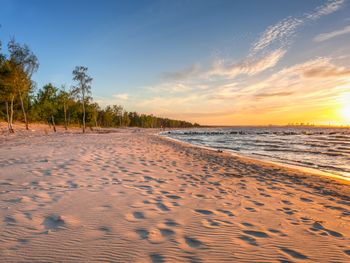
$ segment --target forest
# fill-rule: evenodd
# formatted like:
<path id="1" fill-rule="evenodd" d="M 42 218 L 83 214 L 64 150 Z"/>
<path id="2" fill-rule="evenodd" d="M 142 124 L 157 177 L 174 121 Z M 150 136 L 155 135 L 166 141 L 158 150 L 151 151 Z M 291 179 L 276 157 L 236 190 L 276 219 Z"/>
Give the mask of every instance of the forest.
<path id="1" fill-rule="evenodd" d="M 21 44 L 12 39 L 7 43 L 7 50 L 4 49 L 1 41 L 0 44 L 0 120 L 6 121 L 10 133 L 14 133 L 13 121 L 22 122 L 28 131 L 30 123 L 47 123 L 56 132 L 56 125 L 61 125 L 66 128 L 80 126 L 85 133 L 86 127 L 131 127 L 154 128 L 174 128 L 200 126 L 186 121 L 157 117 L 152 115 L 126 111 L 121 105 L 110 105 L 102 108 L 98 103 L 94 102 L 91 92 L 93 78 L 89 75 L 87 67 L 81 66 L 75 67 L 72 71 L 72 79 L 76 85 L 67 88 L 64 84 L 58 87 L 50 83 L 38 88 L 32 77 L 39 67 L 39 62 L 37 57 L 26 44 Z"/>

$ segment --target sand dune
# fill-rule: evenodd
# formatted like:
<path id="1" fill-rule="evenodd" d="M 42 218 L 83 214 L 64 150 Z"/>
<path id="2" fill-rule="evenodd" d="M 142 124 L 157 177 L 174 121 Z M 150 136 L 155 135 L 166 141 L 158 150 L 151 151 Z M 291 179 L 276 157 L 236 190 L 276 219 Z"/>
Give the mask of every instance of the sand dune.
<path id="1" fill-rule="evenodd" d="M 123 130 L 122 132 L 106 134 L 69 134 L 61 133 L 46 135 L 42 133 L 29 136 L 1 137 L 0 142 L 0 258 L 2 262 L 231 262 L 350 262 L 350 186 L 330 178 L 322 178 L 278 167 L 193 147 L 160 138 L 149 131 Z"/>

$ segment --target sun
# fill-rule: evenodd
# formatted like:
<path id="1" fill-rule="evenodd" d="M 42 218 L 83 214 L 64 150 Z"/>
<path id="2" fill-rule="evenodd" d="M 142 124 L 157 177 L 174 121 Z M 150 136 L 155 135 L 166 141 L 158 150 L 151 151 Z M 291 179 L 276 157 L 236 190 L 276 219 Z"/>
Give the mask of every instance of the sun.
<path id="1" fill-rule="evenodd" d="M 344 105 L 342 109 L 341 110 L 341 114 L 344 119 L 345 120 L 350 122 L 350 100 L 348 105 Z"/>
<path id="2" fill-rule="evenodd" d="M 347 123 L 350 123 L 350 93 L 344 93 L 346 94 L 342 94 L 338 102 L 339 104 L 338 111 L 338 115 L 341 119 Z"/>

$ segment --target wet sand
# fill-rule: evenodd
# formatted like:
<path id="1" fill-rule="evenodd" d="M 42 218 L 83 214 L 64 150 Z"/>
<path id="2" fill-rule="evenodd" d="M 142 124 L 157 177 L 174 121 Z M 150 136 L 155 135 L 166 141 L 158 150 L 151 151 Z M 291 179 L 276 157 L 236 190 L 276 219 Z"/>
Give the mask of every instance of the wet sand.
<path id="1" fill-rule="evenodd" d="M 193 147 L 156 136 L 152 130 L 125 129 L 112 133 L 100 134 L 54 133 L 33 132 L 28 135 L 0 136 L 0 257 L 3 262 L 197 262 L 350 262 L 350 185 L 335 179 L 315 176 L 298 171 L 209 150 Z"/>

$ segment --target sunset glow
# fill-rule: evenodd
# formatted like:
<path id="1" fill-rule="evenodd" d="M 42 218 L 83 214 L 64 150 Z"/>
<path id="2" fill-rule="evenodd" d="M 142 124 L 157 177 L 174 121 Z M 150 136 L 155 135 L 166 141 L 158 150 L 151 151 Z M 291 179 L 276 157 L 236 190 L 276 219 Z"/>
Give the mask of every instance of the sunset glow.
<path id="1" fill-rule="evenodd" d="M 341 116 L 344 120 L 346 123 L 350 123 L 350 93 L 349 93 L 344 96 L 344 102 L 341 108 L 340 112 Z"/>
<path id="2" fill-rule="evenodd" d="M 21 42 L 30 43 L 40 60 L 40 68 L 33 77 L 39 88 L 47 83 L 72 85 L 70 71 L 78 61 L 87 66 L 94 77 L 92 92 L 95 101 L 103 106 L 118 104 L 129 110 L 199 123 L 203 125 L 257 125 L 303 123 L 349 125 L 349 99 L 343 98 L 350 90 L 350 6 L 347 0 L 303 1 L 288 1 L 287 7 L 279 1 L 254 1 L 254 8 L 243 1 L 194 1 L 187 2 L 178 1 L 163 3 L 159 1 L 142 2 L 135 9 L 132 4 L 111 1 L 96 8 L 92 1 L 86 4 L 86 14 L 80 18 L 75 19 L 75 10 L 80 10 L 79 4 L 70 5 L 66 0 L 62 4 L 48 3 L 32 7 L 23 0 L 21 9 L 12 1 L 4 2 L 0 36 L 5 44 L 12 35 L 21 36 Z M 72 10 L 68 20 L 60 21 L 65 10 Z M 34 13 L 29 17 L 21 12 L 27 6 Z M 56 10 L 55 14 L 48 14 L 47 10 Z M 56 45 L 48 45 L 47 38 Z M 28 34 L 34 28 L 38 33 Z M 258 14 L 256 10 L 265 10 Z M 62 64 L 62 58 L 67 58 Z M 128 10 L 126 16 L 123 11 Z"/>

